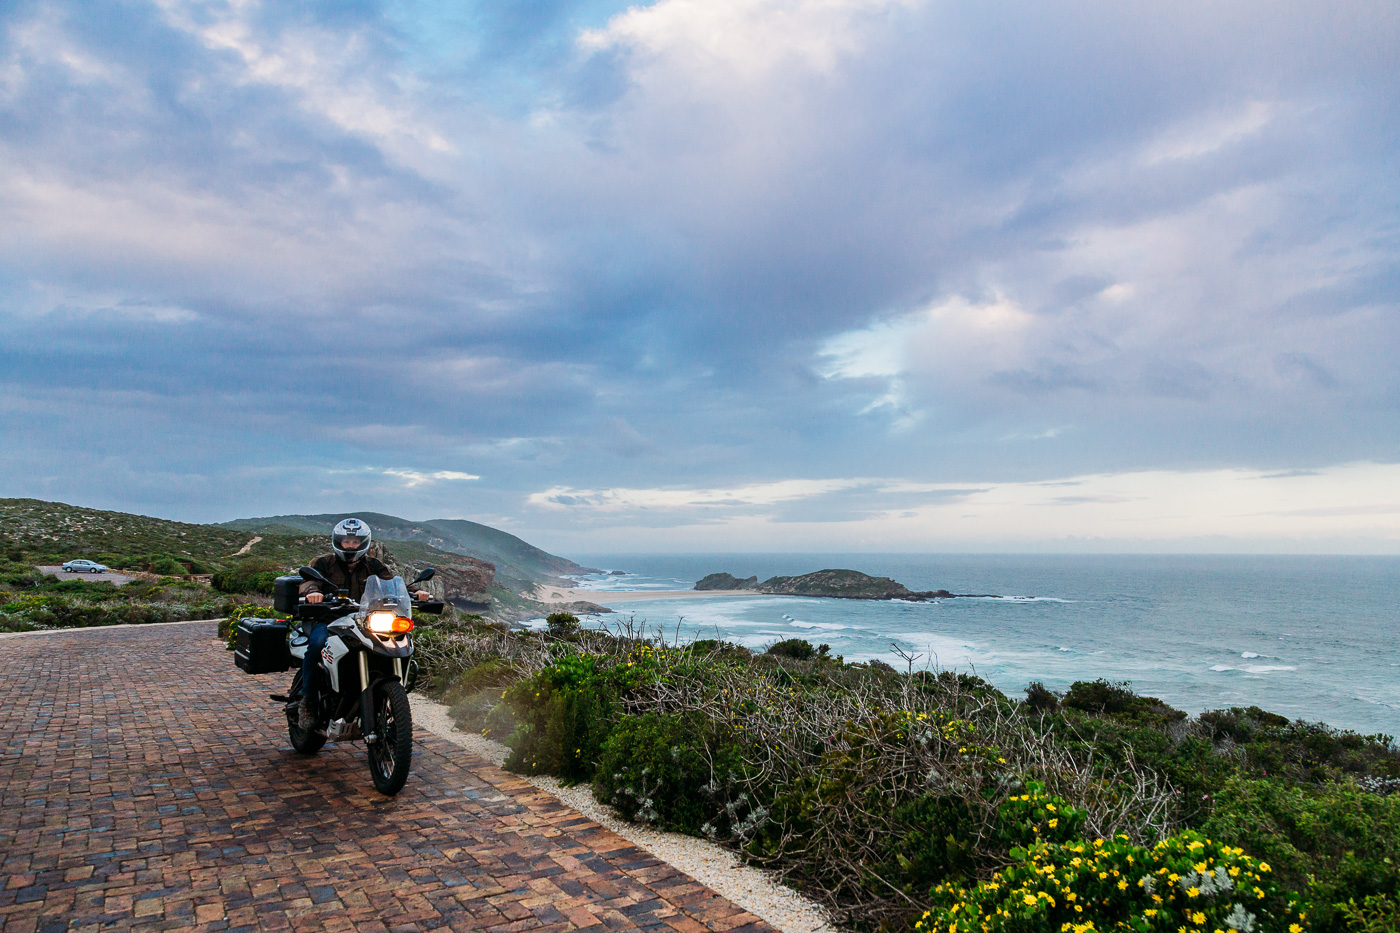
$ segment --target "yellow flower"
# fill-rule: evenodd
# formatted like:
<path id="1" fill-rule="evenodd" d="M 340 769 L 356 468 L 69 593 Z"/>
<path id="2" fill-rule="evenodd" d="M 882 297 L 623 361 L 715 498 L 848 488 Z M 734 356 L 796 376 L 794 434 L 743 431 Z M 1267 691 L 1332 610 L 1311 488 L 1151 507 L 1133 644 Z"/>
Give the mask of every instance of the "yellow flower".
<path id="1" fill-rule="evenodd" d="M 1206 918 L 1204 913 L 1198 911 L 1191 914 L 1190 918 L 1194 924 L 1199 925 L 1204 924 Z"/>
<path id="2" fill-rule="evenodd" d="M 1289 933 L 1303 933 L 1303 927 L 1296 923 L 1290 925 L 1289 929 Z"/>
<path id="3" fill-rule="evenodd" d="M 1195 898 L 1199 896 L 1199 889 L 1195 887 L 1190 887 L 1186 892 L 1188 898 Z"/>
<path id="4" fill-rule="evenodd" d="M 1126 880 L 1119 880 L 1117 887 L 1121 890 L 1126 890 L 1128 886 Z"/>
<path id="5" fill-rule="evenodd" d="M 1023 896 L 1023 900 L 1026 905 L 1035 905 L 1037 902 L 1037 898 L 1031 894 L 1027 894 Z"/>
<path id="6" fill-rule="evenodd" d="M 1270 872 L 1271 870 L 1270 866 L 1265 862 L 1260 862 L 1258 866 L 1259 870 L 1265 872 Z"/>
<path id="7" fill-rule="evenodd" d="M 1052 819 L 1048 821 L 1048 826 L 1053 829 L 1057 827 L 1058 819 Z"/>

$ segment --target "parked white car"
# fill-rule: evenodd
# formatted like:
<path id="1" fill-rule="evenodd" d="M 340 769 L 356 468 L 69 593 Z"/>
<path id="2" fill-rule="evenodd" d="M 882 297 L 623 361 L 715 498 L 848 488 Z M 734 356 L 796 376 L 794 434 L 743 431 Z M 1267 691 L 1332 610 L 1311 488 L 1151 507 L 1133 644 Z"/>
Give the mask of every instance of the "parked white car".
<path id="1" fill-rule="evenodd" d="M 109 568 L 96 562 L 84 559 L 77 559 L 65 563 L 60 567 L 63 571 L 75 573 L 83 572 L 98 573 L 103 573 L 107 572 Z"/>

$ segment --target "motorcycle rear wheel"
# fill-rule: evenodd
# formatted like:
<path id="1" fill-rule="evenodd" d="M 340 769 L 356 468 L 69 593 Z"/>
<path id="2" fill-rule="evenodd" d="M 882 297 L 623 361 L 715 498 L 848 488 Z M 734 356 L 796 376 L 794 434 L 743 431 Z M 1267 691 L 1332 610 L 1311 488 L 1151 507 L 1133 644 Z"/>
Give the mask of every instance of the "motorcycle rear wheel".
<path id="1" fill-rule="evenodd" d="M 314 729 L 305 730 L 299 727 L 297 713 L 294 709 L 287 712 L 289 739 L 294 750 L 303 755 L 312 755 L 318 752 L 326 741 L 326 736 Z M 302 693 L 302 677 L 299 671 L 295 676 L 288 695 L 294 697 L 300 697 Z"/>
<path id="2" fill-rule="evenodd" d="M 412 725 L 411 710 L 406 691 L 399 681 L 389 680 L 376 684 L 373 702 L 375 742 L 368 745 L 368 764 L 375 787 L 380 792 L 389 796 L 397 794 L 404 785 L 410 768 L 412 752 Z"/>

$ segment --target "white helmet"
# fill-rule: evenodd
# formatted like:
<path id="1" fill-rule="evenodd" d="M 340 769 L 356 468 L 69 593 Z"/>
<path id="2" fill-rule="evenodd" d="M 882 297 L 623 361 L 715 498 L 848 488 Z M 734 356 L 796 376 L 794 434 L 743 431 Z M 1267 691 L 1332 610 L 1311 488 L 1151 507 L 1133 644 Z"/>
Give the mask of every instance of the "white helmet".
<path id="1" fill-rule="evenodd" d="M 372 538 L 372 531 L 367 524 L 356 518 L 346 518 L 334 527 L 332 539 L 334 552 L 348 564 L 353 564 L 368 552 Z"/>

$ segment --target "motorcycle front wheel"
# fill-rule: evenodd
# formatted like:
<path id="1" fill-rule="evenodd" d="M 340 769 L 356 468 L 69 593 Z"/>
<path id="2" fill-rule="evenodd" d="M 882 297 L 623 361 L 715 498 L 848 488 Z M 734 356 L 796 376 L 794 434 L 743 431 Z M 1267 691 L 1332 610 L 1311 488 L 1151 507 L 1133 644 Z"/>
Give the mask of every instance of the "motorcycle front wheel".
<path id="1" fill-rule="evenodd" d="M 406 691 L 399 681 L 389 680 L 376 684 L 373 702 L 375 742 L 368 745 L 368 764 L 376 790 L 386 795 L 395 795 L 402 789 L 408 775 L 412 752 L 412 731 L 411 710 Z"/>
<path id="2" fill-rule="evenodd" d="M 294 709 L 287 711 L 289 739 L 294 750 L 303 755 L 312 755 L 319 751 L 326 741 L 326 736 L 314 729 L 304 730 L 299 727 L 297 711 Z M 300 698 L 302 694 L 302 676 L 300 671 L 295 675 L 288 696 Z"/>

